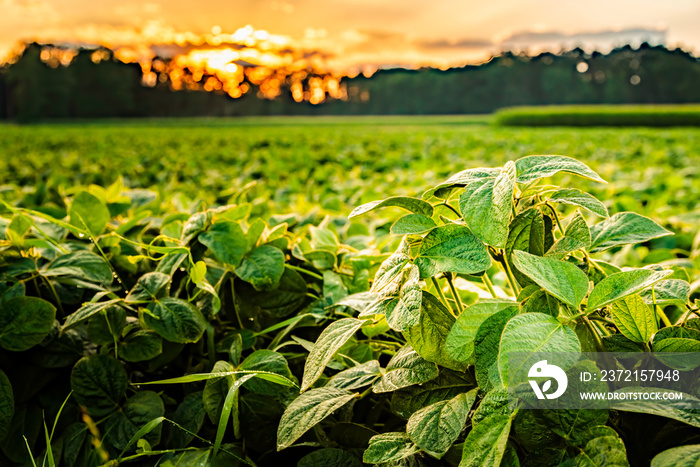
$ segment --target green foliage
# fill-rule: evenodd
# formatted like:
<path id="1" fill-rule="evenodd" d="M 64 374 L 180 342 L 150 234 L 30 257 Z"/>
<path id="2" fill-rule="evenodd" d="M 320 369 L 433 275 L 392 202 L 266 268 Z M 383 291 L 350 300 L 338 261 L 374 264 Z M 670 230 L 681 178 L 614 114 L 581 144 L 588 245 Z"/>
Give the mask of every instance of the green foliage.
<path id="1" fill-rule="evenodd" d="M 496 122 L 501 125 L 512 126 L 646 126 L 660 127 L 681 126 L 700 126 L 700 108 L 695 105 L 674 106 L 670 105 L 644 106 L 646 105 L 632 106 L 589 105 L 573 106 L 560 106 L 526 107 L 514 107 L 497 111 L 495 115 Z"/>
<path id="2" fill-rule="evenodd" d="M 679 433 L 700 425 L 697 413 L 682 404 L 620 402 L 612 411 L 552 410 L 532 413 L 507 405 L 513 367 L 530 365 L 534 352 L 600 350 L 696 351 L 700 342 L 697 313 L 697 266 L 700 244 L 676 225 L 685 247 L 676 249 L 667 229 L 649 218 L 631 214 L 619 199 L 588 195 L 582 188 L 603 179 L 587 165 L 564 156 L 527 156 L 496 168 L 466 169 L 416 197 L 398 196 L 357 208 L 367 216 L 350 221 L 322 214 L 267 216 L 254 197 L 231 192 L 211 208 L 186 198 L 127 189 L 121 181 L 105 188 L 94 185 L 78 188 L 42 207 L 18 198 L 4 204 L 0 217 L 0 395 L 0 464 L 23 464 L 46 457 L 69 467 L 104 465 L 227 465 L 263 463 L 322 465 L 396 464 L 527 465 L 537 461 L 578 465 L 626 465 L 645 443 L 627 428 L 671 419 Z M 107 221 L 76 225 L 81 206 L 95 201 L 109 210 Z M 41 437 L 43 409 L 47 420 L 59 413 L 53 434 Z M 575 178 L 578 189 L 550 185 Z M 509 353 L 518 351 L 524 360 L 509 361 Z"/>

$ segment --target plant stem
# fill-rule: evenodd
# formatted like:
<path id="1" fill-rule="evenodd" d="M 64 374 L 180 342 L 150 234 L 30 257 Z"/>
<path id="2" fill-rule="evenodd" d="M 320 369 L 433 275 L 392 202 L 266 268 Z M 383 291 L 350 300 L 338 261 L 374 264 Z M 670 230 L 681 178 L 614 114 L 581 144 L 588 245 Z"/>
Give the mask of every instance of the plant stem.
<path id="1" fill-rule="evenodd" d="M 589 315 L 588 318 L 594 320 L 606 323 L 607 324 L 614 326 L 616 326 L 616 324 L 612 321 L 603 317 L 602 317 L 595 315 Z"/>
<path id="2" fill-rule="evenodd" d="M 289 268 L 298 272 L 303 273 L 320 280 L 324 280 L 322 276 L 311 271 L 307 270 L 303 268 L 288 264 L 285 264 L 285 267 Z"/>
<path id="3" fill-rule="evenodd" d="M 463 312 L 464 308 L 460 297 L 454 285 L 453 280 L 452 273 L 447 273 L 446 277 L 450 290 L 460 314 Z"/>
<path id="4" fill-rule="evenodd" d="M 517 297 L 520 291 L 519 287 L 517 286 L 517 282 L 510 267 L 506 258 L 505 251 L 501 250 L 501 262 L 504 268 L 507 278 L 510 287 L 512 291 L 514 296 Z"/>
<path id="5" fill-rule="evenodd" d="M 448 208 L 460 218 L 461 218 L 461 213 L 459 212 L 447 202 L 442 202 L 444 203 L 437 204 L 444 206 Z"/>
<path id="6" fill-rule="evenodd" d="M 602 340 L 596 328 L 594 327 L 592 322 L 588 318 L 584 316 L 583 321 L 593 336 L 596 342 L 596 346 L 599 352 L 605 352 L 605 348 L 603 344 Z"/>
<path id="7" fill-rule="evenodd" d="M 548 202 L 545 202 L 546 206 L 550 209 L 554 217 L 561 234 L 564 235 L 564 231 L 557 213 L 553 206 Z"/>
<path id="8" fill-rule="evenodd" d="M 497 295 L 493 287 L 493 285 L 489 278 L 487 273 L 485 272 L 483 276 L 482 275 L 482 280 L 488 289 L 491 294 L 493 298 L 497 298 Z"/>
<path id="9" fill-rule="evenodd" d="M 436 289 L 438 296 L 441 301 L 448 309 L 452 314 L 456 316 L 453 309 L 452 308 L 449 304 L 436 278 L 431 276 L 431 280 L 433 284 Z"/>
<path id="10" fill-rule="evenodd" d="M 652 297 L 654 308 L 657 314 L 666 327 L 668 327 L 672 326 L 672 324 L 666 315 L 661 308 L 657 305 L 655 295 L 654 287 L 652 286 L 651 290 L 652 292 Z"/>

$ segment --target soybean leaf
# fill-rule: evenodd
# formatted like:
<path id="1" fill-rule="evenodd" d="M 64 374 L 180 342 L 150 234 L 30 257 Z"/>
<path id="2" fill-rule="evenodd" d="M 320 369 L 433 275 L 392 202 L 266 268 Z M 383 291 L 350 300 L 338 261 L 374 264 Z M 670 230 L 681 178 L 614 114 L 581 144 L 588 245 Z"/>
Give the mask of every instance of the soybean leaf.
<path id="1" fill-rule="evenodd" d="M 90 318 L 96 314 L 115 305 L 121 301 L 120 299 L 113 299 L 102 302 L 89 302 L 80 307 L 78 310 L 67 317 L 62 329 L 65 330 L 78 324 Z"/>
<path id="2" fill-rule="evenodd" d="M 684 306 L 689 299 L 691 290 L 690 285 L 687 281 L 679 279 L 668 279 L 657 282 L 653 287 L 653 295 L 651 287 L 641 292 L 641 295 L 645 303 L 650 304 L 654 303 L 661 305 L 675 304 L 679 306 Z"/>
<path id="3" fill-rule="evenodd" d="M 700 461 L 700 445 L 696 444 L 697 445 L 688 445 L 675 447 L 662 452 L 654 457 L 651 462 L 651 467 L 696 467 Z"/>
<path id="4" fill-rule="evenodd" d="M 462 393 L 449 400 L 437 402 L 416 412 L 409 418 L 406 428 L 408 435 L 413 442 L 430 455 L 439 459 L 443 456 L 458 437 L 466 421 L 469 412 L 476 398 L 476 391 Z"/>
<path id="5" fill-rule="evenodd" d="M 581 345 L 574 331 L 561 323 L 551 316 L 543 313 L 528 313 L 513 317 L 506 325 L 502 334 L 498 358 L 498 370 L 502 381 L 507 387 L 515 375 L 520 375 L 525 367 L 530 368 L 535 362 L 533 354 L 538 353 L 554 352 L 569 353 L 568 361 L 563 360 L 559 366 L 573 365 L 577 358 L 577 354 L 581 352 Z M 509 361 L 509 353 L 522 353 L 516 361 Z M 561 368 L 566 371 L 569 368 Z"/>
<path id="6" fill-rule="evenodd" d="M 463 361 L 459 361 L 451 357 L 446 347 L 447 336 L 455 322 L 455 318 L 443 304 L 435 297 L 427 292 L 423 291 L 422 307 L 418 324 L 407 329 L 404 333 L 406 340 L 420 356 L 426 360 L 454 370 L 466 370 L 468 363 Z"/>
<path id="7" fill-rule="evenodd" d="M 104 230 L 111 216 L 106 205 L 95 196 L 88 192 L 82 191 L 73 198 L 69 212 L 70 224 L 82 230 L 86 230 L 93 236 L 99 236 Z"/>
<path id="8" fill-rule="evenodd" d="M 651 337 L 658 329 L 657 319 L 654 312 L 644 301 L 638 294 L 633 294 L 616 301 L 612 306 L 612 314 L 613 320 L 622 334 L 629 339 L 635 342 L 645 343 L 649 341 Z"/>
<path id="9" fill-rule="evenodd" d="M 621 439 L 617 436 L 600 436 L 589 441 L 574 460 L 574 466 L 579 467 L 629 467 L 625 447 Z"/>
<path id="10" fill-rule="evenodd" d="M 169 275 L 159 272 L 151 272 L 145 274 L 139 278 L 136 284 L 129 292 L 125 299 L 125 301 L 130 303 L 154 300 L 159 297 L 161 291 L 164 290 L 171 280 Z"/>
<path id="11" fill-rule="evenodd" d="M 598 282 L 591 292 L 588 301 L 588 310 L 593 310 L 601 308 L 621 298 L 638 292 L 650 286 L 673 273 L 673 271 L 669 270 L 656 271 L 648 269 L 635 269 L 612 274 Z"/>
<path id="12" fill-rule="evenodd" d="M 422 196 L 423 199 L 427 199 L 440 190 L 453 187 L 462 187 L 474 182 L 484 181 L 484 179 L 495 178 L 501 173 L 501 168 L 472 168 L 464 170 L 453 175 L 444 182 L 425 192 Z"/>
<path id="13" fill-rule="evenodd" d="M 417 198 L 396 196 L 398 197 L 392 197 L 382 200 L 373 201 L 362 205 L 354 209 L 347 218 L 352 218 L 373 210 L 383 207 L 400 207 L 417 214 L 422 214 L 431 217 L 433 214 L 433 207 L 427 202 Z"/>
<path id="14" fill-rule="evenodd" d="M 673 235 L 673 233 L 665 229 L 652 220 L 648 218 L 632 212 L 621 212 L 595 225 L 591 229 L 592 244 L 589 250 L 593 253 L 603 251 L 618 245 L 631 244 L 644 242 L 652 239 L 669 235 Z"/>
<path id="15" fill-rule="evenodd" d="M 209 248 L 220 261 L 237 267 L 241 262 L 248 249 L 248 242 L 246 236 L 238 222 L 225 221 L 214 223 L 208 231 L 199 234 L 198 241 Z"/>
<path id="16" fill-rule="evenodd" d="M 511 213 L 514 185 L 515 167 L 512 162 L 508 162 L 496 178 L 470 184 L 465 188 L 465 192 L 460 196 L 460 210 L 465 221 L 473 233 L 487 244 L 497 248 L 504 248 L 508 237 L 508 225 Z"/>
<path id="17" fill-rule="evenodd" d="M 425 233 L 438 226 L 429 216 L 421 214 L 410 214 L 398 219 L 390 228 L 390 233 L 397 235 L 417 235 Z"/>
<path id="18" fill-rule="evenodd" d="M 107 422 L 106 427 L 110 435 L 105 439 L 118 450 L 126 450 L 130 442 L 139 431 L 153 421 L 164 415 L 164 403 L 158 394 L 152 391 L 142 391 L 127 399 L 122 408 L 110 417 Z M 160 440 L 162 425 L 158 422 L 148 434 L 144 436 L 150 445 L 156 445 Z"/>
<path id="19" fill-rule="evenodd" d="M 402 348 L 392 357 L 387 366 L 385 372 L 377 383 L 373 387 L 373 392 L 378 393 L 391 392 L 401 388 L 430 381 L 438 376 L 438 369 L 436 365 L 423 359 L 409 344 Z"/>
<path id="20" fill-rule="evenodd" d="M 307 431 L 358 395 L 341 389 L 323 387 L 312 389 L 300 395 L 286 409 L 280 421 L 277 433 L 277 450 L 279 451 L 290 446 Z"/>
<path id="21" fill-rule="evenodd" d="M 92 417 L 100 417 L 108 414 L 118 408 L 119 403 L 124 396 L 128 386 L 128 380 L 126 372 L 122 366 L 115 358 L 105 355 L 90 355 L 79 360 L 72 369 L 70 380 L 73 395 L 79 404 L 85 406 Z"/>
<path id="22" fill-rule="evenodd" d="M 472 376 L 467 373 L 459 371 L 452 371 L 443 369 L 437 378 L 422 384 L 412 386 L 395 391 L 392 395 L 391 404 L 391 410 L 398 415 L 407 419 L 415 412 L 425 407 L 444 400 L 448 400 L 458 395 L 469 391 L 475 388 L 476 384 Z"/>
<path id="23" fill-rule="evenodd" d="M 362 326 L 366 321 L 353 318 L 345 318 L 334 322 L 323 331 L 312 348 L 306 360 L 301 388 L 302 392 L 308 389 L 319 378 L 323 371 L 334 355 Z"/>
<path id="24" fill-rule="evenodd" d="M 326 384 L 325 387 L 330 387 L 348 390 L 354 390 L 372 384 L 375 380 L 381 376 L 381 371 L 378 360 L 371 360 L 342 371 L 333 376 Z"/>
<path id="25" fill-rule="evenodd" d="M 381 264 L 375 276 L 370 292 L 374 294 L 381 293 L 384 295 L 392 295 L 397 291 L 399 276 L 406 265 L 410 261 L 409 246 L 405 237 L 399 247 L 394 253 Z"/>
<path id="26" fill-rule="evenodd" d="M 47 277 L 69 275 L 84 280 L 93 282 L 104 285 L 110 284 L 113 280 L 112 273 L 108 264 L 103 258 L 87 251 L 80 251 L 60 256 L 50 263 L 46 269 L 42 274 Z"/>
<path id="27" fill-rule="evenodd" d="M 574 188 L 569 188 L 565 189 L 560 189 L 556 191 L 549 197 L 549 201 L 559 203 L 578 206 L 583 208 L 597 215 L 605 218 L 609 217 L 608 211 L 605 205 L 601 201 L 589 194 Z"/>
<path id="28" fill-rule="evenodd" d="M 278 248 L 267 245 L 263 245 L 254 249 L 244 257 L 239 267 L 235 269 L 236 275 L 243 280 L 251 284 L 257 290 L 267 290 L 278 284 L 284 271 L 285 257 L 283 252 Z"/>
<path id="29" fill-rule="evenodd" d="M 143 318 L 147 326 L 152 329 L 165 339 L 172 342 L 183 343 L 197 342 L 202 336 L 206 328 L 207 323 L 201 312 L 193 305 L 181 299 L 166 297 L 150 304 L 148 308 L 149 313 L 144 313 Z"/>
<path id="30" fill-rule="evenodd" d="M 128 334 L 119 345 L 118 353 L 119 357 L 128 362 L 137 362 L 150 360 L 161 354 L 163 345 L 162 338 L 155 333 L 143 330 L 141 330 Z"/>
<path id="31" fill-rule="evenodd" d="M 399 331 L 403 331 L 419 322 L 421 312 L 422 294 L 421 288 L 419 283 L 420 277 L 420 271 L 417 266 L 411 265 L 408 269 L 404 269 L 404 275 L 405 279 L 399 291 L 399 296 L 386 305 L 385 312 L 387 324 L 393 329 Z"/>
<path id="32" fill-rule="evenodd" d="M 591 241 L 590 231 L 583 217 L 577 210 L 568 225 L 562 237 L 558 239 L 556 243 L 549 249 L 546 255 L 559 260 L 569 253 L 589 246 Z"/>
<path id="33" fill-rule="evenodd" d="M 18 296 L 2 302 L 0 309 L 0 346 L 15 353 L 27 350 L 42 342 L 51 330 L 55 319 L 56 309 L 52 304 L 42 299 L 34 297 Z"/>
<path id="34" fill-rule="evenodd" d="M 578 175 L 597 182 L 606 183 L 600 176 L 583 163 L 569 157 L 554 155 L 536 155 L 521 158 L 514 162 L 517 170 L 517 183 L 527 183 L 542 178 L 549 177 L 561 171 Z"/>
<path id="35" fill-rule="evenodd" d="M 288 363 L 282 354 L 271 350 L 261 349 L 249 354 L 239 367 L 239 370 L 252 371 L 263 371 L 280 375 L 287 379 L 297 381 L 289 368 Z M 278 395 L 280 386 L 271 381 L 267 381 L 261 378 L 256 378 L 245 383 L 244 387 L 254 393 L 273 396 Z"/>
<path id="36" fill-rule="evenodd" d="M 480 326 L 476 334 L 474 342 L 475 366 L 475 372 L 478 385 L 485 390 L 489 390 L 492 386 L 501 386 L 502 384 L 498 370 L 498 357 L 502 334 L 507 322 L 517 314 L 519 310 L 509 307 L 487 318 Z"/>
<path id="37" fill-rule="evenodd" d="M 474 342 L 478 330 L 482 323 L 489 317 L 502 310 L 513 308 L 517 313 L 518 303 L 509 300 L 495 299 L 492 300 L 486 299 L 466 308 L 458 317 L 448 334 L 446 341 L 446 349 L 449 356 L 458 361 L 465 363 L 472 363 L 474 356 Z"/>
<path id="38" fill-rule="evenodd" d="M 495 415 L 510 415 L 514 412 L 509 405 L 509 393 L 507 389 L 503 388 L 497 388 L 488 392 L 480 402 L 471 419 L 472 425 L 477 425 L 481 423 L 485 420 Z"/>
<path id="39" fill-rule="evenodd" d="M 468 227 L 455 224 L 448 224 L 432 230 L 425 236 L 421 244 L 419 256 L 432 260 L 439 271 L 446 272 L 453 272 L 467 274 L 475 274 L 487 270 L 491 265 L 491 258 L 488 253 L 486 246 L 472 233 Z"/>
<path id="40" fill-rule="evenodd" d="M 465 467 L 498 466 L 503 458 L 511 426 L 512 418 L 507 415 L 494 415 L 489 417 L 473 427 L 464 443 L 462 458 L 459 467 Z"/>
<path id="41" fill-rule="evenodd" d="M 203 407 L 212 423 L 216 424 L 220 419 L 223 406 L 226 397 L 234 381 L 234 375 L 232 374 L 234 367 L 230 363 L 223 361 L 217 361 L 211 371 L 212 378 L 207 379 L 202 394 L 202 399 Z"/>
<path id="42" fill-rule="evenodd" d="M 0 442 L 2 442 L 7 436 L 10 430 L 11 424 L 14 414 L 15 407 L 13 391 L 11 383 L 9 379 L 4 372 L 0 369 Z"/>
<path id="43" fill-rule="evenodd" d="M 612 402 L 611 408 L 617 410 L 655 415 L 680 421 L 696 428 L 700 427 L 700 400 L 690 394 L 682 393 L 682 399 L 676 399 L 678 391 L 649 387 L 626 387 L 615 391 L 621 396 Z M 631 395 L 635 393 L 640 393 L 635 398 Z M 652 395 L 644 397 L 643 392 Z M 663 393 L 669 393 L 666 399 Z"/>
<path id="44" fill-rule="evenodd" d="M 113 343 L 120 337 L 123 330 L 126 325 L 126 312 L 122 307 L 114 305 L 104 309 L 101 313 L 96 314 L 90 321 L 87 327 L 88 337 L 95 343 L 103 345 L 109 345 Z"/>
<path id="45" fill-rule="evenodd" d="M 420 451 L 420 448 L 412 442 L 407 433 L 390 432 L 373 436 L 369 441 L 369 446 L 365 451 L 363 457 L 363 462 L 371 464 L 376 464 L 394 462 L 410 456 Z"/>
<path id="46" fill-rule="evenodd" d="M 274 290 L 268 291 L 258 291 L 245 282 L 236 283 L 236 290 L 240 297 L 253 306 L 279 318 L 287 316 L 301 307 L 307 298 L 307 284 L 303 277 L 295 271 L 289 268 L 285 268 L 278 285 Z"/>
<path id="47" fill-rule="evenodd" d="M 512 253 L 516 250 L 520 250 L 525 251 L 534 255 L 541 256 L 545 254 L 544 244 L 545 232 L 545 224 L 543 216 L 539 209 L 532 208 L 525 211 L 517 215 L 510 223 L 508 238 L 505 249 L 506 257 L 517 281 L 524 287 L 533 283 L 531 279 L 517 269 L 513 263 Z"/>
<path id="48" fill-rule="evenodd" d="M 585 273 L 570 263 L 533 255 L 522 251 L 513 251 L 513 257 L 514 265 L 521 271 L 552 295 L 576 309 L 588 291 L 588 279 Z"/>

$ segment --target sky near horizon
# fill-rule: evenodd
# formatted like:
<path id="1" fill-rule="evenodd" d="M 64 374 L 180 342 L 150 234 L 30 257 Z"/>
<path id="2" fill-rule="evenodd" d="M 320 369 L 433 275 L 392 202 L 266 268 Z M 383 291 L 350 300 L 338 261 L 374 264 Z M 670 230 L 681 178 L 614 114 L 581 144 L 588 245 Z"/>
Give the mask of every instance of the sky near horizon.
<path id="1" fill-rule="evenodd" d="M 444 67 L 478 62 L 504 49 L 535 51 L 577 46 L 604 49 L 627 43 L 662 42 L 671 47 L 680 46 L 698 55 L 700 47 L 700 0 L 590 0 L 586 2 L 567 0 L 492 0 L 488 2 L 469 0 L 240 0 L 148 0 L 144 2 L 132 0 L 0 0 L 0 55 L 5 56 L 19 40 L 31 40 L 114 46 L 146 47 L 171 43 L 177 38 L 210 37 L 219 33 L 232 34 L 249 25 L 248 31 L 262 30 L 274 36 L 278 44 L 295 49 L 321 51 L 333 68 L 370 65 L 382 67 L 431 65 Z M 255 36 L 266 40 L 266 34 Z"/>

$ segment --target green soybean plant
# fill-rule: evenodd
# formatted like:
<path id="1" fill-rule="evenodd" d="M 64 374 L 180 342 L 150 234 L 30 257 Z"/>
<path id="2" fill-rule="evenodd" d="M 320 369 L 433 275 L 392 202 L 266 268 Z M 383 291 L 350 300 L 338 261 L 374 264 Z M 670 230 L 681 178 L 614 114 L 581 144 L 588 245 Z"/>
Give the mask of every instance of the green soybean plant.
<path id="1" fill-rule="evenodd" d="M 672 233 L 651 219 L 632 212 L 609 213 L 606 203 L 576 187 L 607 183 L 584 163 L 566 156 L 526 156 L 497 168 L 465 169 L 417 197 L 392 197 L 359 206 L 350 214 L 351 218 L 382 208 L 396 207 L 409 212 L 392 223 L 390 233 L 401 238 L 398 247 L 379 266 L 368 291 L 349 295 L 331 304 L 338 318 L 325 328 L 308 352 L 300 385 L 300 394 L 288 403 L 277 429 L 277 449 L 304 454 L 299 465 L 379 464 L 389 466 L 430 465 L 488 466 L 547 465 L 645 465 L 652 459 L 655 467 L 677 465 L 680 459 L 692 466 L 700 457 L 700 411 L 682 403 L 662 406 L 649 402 L 622 405 L 613 409 L 521 410 L 508 403 L 507 353 L 512 352 L 696 352 L 700 349 L 700 330 L 697 303 L 690 303 L 691 278 L 684 264 L 669 262 L 630 268 L 618 262 L 619 252 L 661 241 Z M 350 359 L 343 348 L 360 335 L 374 347 L 376 358 Z M 549 183 L 563 177 L 574 186 L 562 187 Z M 697 383 L 686 396 L 690 400 L 700 395 Z"/>

